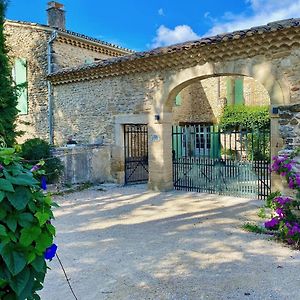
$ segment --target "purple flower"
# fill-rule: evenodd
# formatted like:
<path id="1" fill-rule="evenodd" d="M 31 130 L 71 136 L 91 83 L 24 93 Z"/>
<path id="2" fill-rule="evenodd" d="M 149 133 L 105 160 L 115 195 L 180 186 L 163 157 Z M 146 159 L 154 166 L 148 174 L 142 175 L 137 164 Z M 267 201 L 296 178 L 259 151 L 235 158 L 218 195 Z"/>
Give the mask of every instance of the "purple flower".
<path id="1" fill-rule="evenodd" d="M 288 185 L 290 189 L 294 189 L 295 188 L 294 183 L 294 182 L 293 178 L 290 178 L 289 181 Z"/>
<path id="2" fill-rule="evenodd" d="M 58 248 L 56 244 L 52 244 L 49 248 L 47 248 L 44 254 L 44 258 L 51 261 L 54 257 L 56 253 L 57 249 Z"/>
<path id="3" fill-rule="evenodd" d="M 273 218 L 270 220 L 265 222 L 264 224 L 266 228 L 272 228 L 279 224 L 279 220 L 277 218 Z"/>
<path id="4" fill-rule="evenodd" d="M 279 218 L 279 219 L 283 219 L 284 217 L 284 210 L 281 208 L 277 208 L 275 211 Z"/>
<path id="5" fill-rule="evenodd" d="M 281 172 L 280 175 L 284 177 L 287 175 L 287 172 L 283 171 L 285 172 Z"/>
<path id="6" fill-rule="evenodd" d="M 283 206 L 288 203 L 291 202 L 291 198 L 287 197 L 278 196 L 280 197 L 276 197 L 273 201 L 278 203 L 282 206 Z"/>
<path id="7" fill-rule="evenodd" d="M 46 177 L 44 176 L 42 176 L 41 181 L 41 187 L 43 190 L 47 190 L 47 188 Z"/>
<path id="8" fill-rule="evenodd" d="M 34 165 L 30 170 L 30 172 L 34 172 L 40 169 L 41 166 L 38 164 Z"/>

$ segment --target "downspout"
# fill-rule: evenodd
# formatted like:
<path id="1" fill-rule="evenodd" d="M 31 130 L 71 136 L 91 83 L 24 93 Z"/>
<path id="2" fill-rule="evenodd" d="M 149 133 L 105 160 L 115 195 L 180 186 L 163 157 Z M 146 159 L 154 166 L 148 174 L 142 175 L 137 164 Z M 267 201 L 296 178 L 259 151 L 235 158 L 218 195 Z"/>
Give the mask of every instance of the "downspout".
<path id="1" fill-rule="evenodd" d="M 48 117 L 49 137 L 49 144 L 53 146 L 54 141 L 53 122 L 53 91 L 52 86 L 50 80 L 47 80 L 48 94 Z M 48 67 L 47 74 L 51 74 L 52 70 L 52 45 L 54 41 L 57 37 L 57 32 L 58 31 L 54 30 L 51 35 L 47 43 L 47 63 Z"/>

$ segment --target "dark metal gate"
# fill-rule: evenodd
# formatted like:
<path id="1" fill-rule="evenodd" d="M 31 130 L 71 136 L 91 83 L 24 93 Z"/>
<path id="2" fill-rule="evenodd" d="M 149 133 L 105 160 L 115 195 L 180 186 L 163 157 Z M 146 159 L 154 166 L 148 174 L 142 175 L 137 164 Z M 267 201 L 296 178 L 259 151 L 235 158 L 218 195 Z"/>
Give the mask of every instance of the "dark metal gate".
<path id="1" fill-rule="evenodd" d="M 225 195 L 265 199 L 270 193 L 271 179 L 269 171 L 270 157 L 270 131 L 251 131 L 247 130 L 231 131 L 224 131 L 214 126 L 202 125 L 188 125 L 184 126 L 173 126 L 172 138 L 173 144 L 173 178 L 174 188 L 180 190 L 194 191 L 220 194 Z"/>
<path id="2" fill-rule="evenodd" d="M 124 126 L 124 135 L 125 157 L 125 184 L 136 183 L 143 183 L 148 181 L 148 129 L 147 125 L 143 124 L 128 124 Z"/>

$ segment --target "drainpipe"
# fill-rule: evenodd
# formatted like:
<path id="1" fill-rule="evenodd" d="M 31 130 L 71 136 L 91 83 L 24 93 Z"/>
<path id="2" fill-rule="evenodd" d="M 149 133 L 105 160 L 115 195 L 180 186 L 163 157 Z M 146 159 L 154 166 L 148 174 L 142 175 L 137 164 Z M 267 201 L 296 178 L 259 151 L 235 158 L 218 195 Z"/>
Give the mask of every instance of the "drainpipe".
<path id="1" fill-rule="evenodd" d="M 48 93 L 48 116 L 49 136 L 49 141 L 50 145 L 53 145 L 54 140 L 53 127 L 53 97 L 52 93 L 53 91 L 52 86 L 50 80 L 47 81 Z M 47 59 L 48 69 L 47 71 L 48 75 L 51 74 L 52 70 L 52 45 L 54 41 L 57 37 L 57 32 L 58 31 L 54 30 L 51 35 L 47 43 Z"/>

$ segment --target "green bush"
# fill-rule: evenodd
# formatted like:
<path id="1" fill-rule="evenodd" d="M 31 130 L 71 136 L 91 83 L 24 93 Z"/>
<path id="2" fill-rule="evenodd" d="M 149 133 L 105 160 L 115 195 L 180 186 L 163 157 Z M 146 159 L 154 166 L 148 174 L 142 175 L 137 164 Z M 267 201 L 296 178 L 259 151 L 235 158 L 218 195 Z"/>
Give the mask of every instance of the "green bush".
<path id="1" fill-rule="evenodd" d="M 14 149 L 2 149 L 0 151 L 0 299 L 5 300 L 20 300 L 29 299 L 31 300 L 40 299 L 37 293 L 38 290 L 42 289 L 47 267 L 45 259 L 49 250 L 56 246 L 52 244 L 55 233 L 55 229 L 49 220 L 53 219 L 52 207 L 56 205 L 47 194 L 46 195 L 41 191 L 39 181 L 35 179 L 33 173 L 25 167 L 20 158 L 14 153 Z"/>
<path id="2" fill-rule="evenodd" d="M 45 176 L 48 183 L 52 183 L 57 181 L 62 173 L 63 169 L 63 166 L 59 158 L 51 156 L 51 147 L 48 142 L 38 138 L 34 138 L 36 139 L 31 139 L 26 141 L 25 143 L 21 145 L 21 156 L 26 160 L 33 165 L 34 164 L 43 159 L 45 162 L 43 169 L 45 172 Z"/>
<path id="3" fill-rule="evenodd" d="M 222 116 L 220 122 L 221 127 L 225 130 L 235 130 L 244 129 L 249 130 L 256 129 L 254 130 L 263 129 L 270 129 L 270 121 L 269 110 L 268 106 L 254 106 L 236 105 L 232 106 L 228 105 L 225 108 Z"/>

